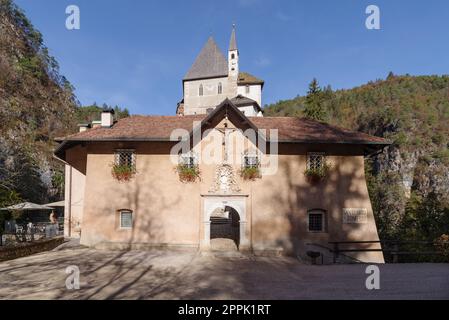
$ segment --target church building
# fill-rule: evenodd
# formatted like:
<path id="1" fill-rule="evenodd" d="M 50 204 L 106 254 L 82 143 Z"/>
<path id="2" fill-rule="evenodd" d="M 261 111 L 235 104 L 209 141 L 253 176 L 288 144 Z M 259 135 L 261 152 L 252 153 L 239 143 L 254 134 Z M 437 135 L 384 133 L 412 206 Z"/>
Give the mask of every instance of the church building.
<path id="1" fill-rule="evenodd" d="M 233 28 L 226 58 L 211 36 L 182 80 L 183 96 L 172 116 L 133 116 L 116 120 L 112 110 L 104 110 L 99 121 L 80 126 L 80 132 L 58 139 L 59 144 L 54 155 L 65 163 L 65 236 L 80 237 L 81 244 L 92 247 L 124 250 L 160 248 L 203 251 L 230 250 L 257 254 L 292 255 L 308 263 L 315 254 L 320 254 L 322 263 L 358 261 L 383 263 L 383 254 L 378 251 L 347 252 L 338 256 L 338 262 L 331 251 L 334 242 L 379 240 L 365 178 L 364 159 L 390 144 L 384 139 L 303 118 L 264 116 L 262 106 L 263 80 L 240 70 L 235 28 Z M 352 246 L 361 249 L 378 249 L 378 243 L 363 243 Z"/>

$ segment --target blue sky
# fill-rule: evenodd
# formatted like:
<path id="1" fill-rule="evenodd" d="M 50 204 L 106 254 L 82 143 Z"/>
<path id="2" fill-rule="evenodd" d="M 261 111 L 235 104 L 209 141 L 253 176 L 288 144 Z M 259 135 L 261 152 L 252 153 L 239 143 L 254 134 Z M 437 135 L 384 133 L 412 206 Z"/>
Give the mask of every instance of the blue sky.
<path id="1" fill-rule="evenodd" d="M 61 72 L 75 85 L 77 98 L 84 105 L 95 102 L 128 107 L 133 114 L 175 114 L 176 104 L 182 97 L 182 79 L 211 33 L 223 51 L 227 50 L 232 22 L 237 23 L 237 41 L 240 52 L 240 69 L 251 73 L 265 80 L 263 103 L 271 103 L 305 93 L 312 78 L 316 77 L 322 85 L 330 84 L 334 89 L 349 88 L 386 76 L 390 70 L 397 74 L 449 74 L 449 0 L 390 1 L 362 0 L 317 1 L 235 0 L 220 1 L 210 0 L 159 1 L 141 0 L 15 0 L 44 36 L 45 43 L 60 64 Z M 81 12 L 81 29 L 69 31 L 65 27 L 66 7 L 72 4 L 78 5 Z M 372 3 L 380 8 L 381 30 L 369 30 L 365 28 L 365 9 Z"/>

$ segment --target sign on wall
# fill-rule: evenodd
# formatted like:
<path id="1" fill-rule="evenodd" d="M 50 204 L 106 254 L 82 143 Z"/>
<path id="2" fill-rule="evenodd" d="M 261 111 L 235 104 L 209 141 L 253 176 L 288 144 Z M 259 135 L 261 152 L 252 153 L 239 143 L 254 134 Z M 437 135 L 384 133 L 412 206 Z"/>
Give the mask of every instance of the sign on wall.
<path id="1" fill-rule="evenodd" d="M 367 209 L 365 208 L 343 208 L 343 223 L 350 224 L 356 224 L 367 223 Z"/>

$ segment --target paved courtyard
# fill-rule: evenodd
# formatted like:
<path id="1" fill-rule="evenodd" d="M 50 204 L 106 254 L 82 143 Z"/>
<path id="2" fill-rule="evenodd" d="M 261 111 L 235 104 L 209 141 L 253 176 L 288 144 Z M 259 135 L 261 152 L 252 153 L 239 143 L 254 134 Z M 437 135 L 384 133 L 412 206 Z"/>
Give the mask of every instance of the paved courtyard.
<path id="1" fill-rule="evenodd" d="M 94 250 L 77 246 L 38 254 L 6 262 L 0 263 L 0 299 L 449 299 L 449 264 L 401 264 L 380 266 L 380 290 L 366 290 L 365 285 L 365 265 L 348 265 L 316 266 L 302 265 L 293 259 L 283 257 L 262 257 L 210 255 L 204 255 L 194 252 L 158 251 L 132 251 L 126 252 Z M 80 268 L 80 290 L 67 290 L 65 284 L 67 276 L 65 268 L 74 264 Z"/>

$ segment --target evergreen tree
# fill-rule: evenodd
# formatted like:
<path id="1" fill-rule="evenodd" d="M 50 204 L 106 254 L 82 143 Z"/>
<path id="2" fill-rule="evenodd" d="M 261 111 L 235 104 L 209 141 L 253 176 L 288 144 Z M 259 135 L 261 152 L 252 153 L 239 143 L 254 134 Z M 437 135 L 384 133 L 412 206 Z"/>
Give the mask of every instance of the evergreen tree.
<path id="1" fill-rule="evenodd" d="M 305 117 L 314 120 L 320 121 L 324 121 L 326 117 L 326 112 L 323 103 L 323 92 L 319 86 L 318 81 L 314 78 L 310 84 L 309 83 L 309 88 L 305 102 L 305 105 L 303 113 Z"/>

